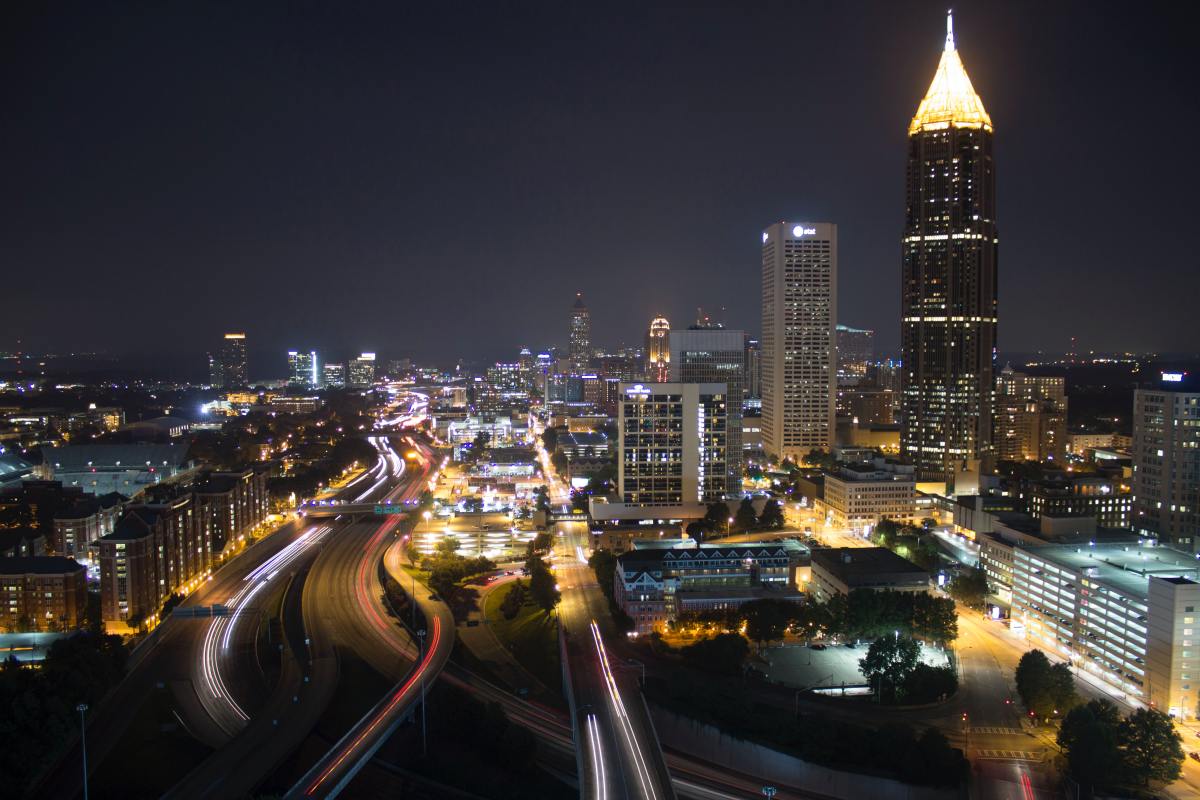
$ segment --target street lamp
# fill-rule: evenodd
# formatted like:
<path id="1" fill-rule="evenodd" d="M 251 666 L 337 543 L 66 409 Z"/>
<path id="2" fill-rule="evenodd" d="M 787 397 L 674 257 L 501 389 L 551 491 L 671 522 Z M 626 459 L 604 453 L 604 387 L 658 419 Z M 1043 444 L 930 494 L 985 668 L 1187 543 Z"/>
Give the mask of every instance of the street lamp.
<path id="1" fill-rule="evenodd" d="M 89 707 L 87 703 L 79 703 L 76 708 L 80 715 L 81 737 L 82 770 L 83 776 L 83 792 L 84 800 L 88 800 L 88 775 L 86 751 L 86 737 L 85 714 Z"/>

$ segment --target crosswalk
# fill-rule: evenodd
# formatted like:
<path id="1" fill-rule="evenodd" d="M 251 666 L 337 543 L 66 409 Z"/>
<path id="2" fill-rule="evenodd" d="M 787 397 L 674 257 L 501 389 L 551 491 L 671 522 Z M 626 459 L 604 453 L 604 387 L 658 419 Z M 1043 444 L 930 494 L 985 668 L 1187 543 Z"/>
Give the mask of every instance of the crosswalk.
<path id="1" fill-rule="evenodd" d="M 1024 732 L 1019 728 L 1001 727 L 975 726 L 970 729 L 971 733 L 978 734 L 1011 735 L 1020 735 Z"/>
<path id="2" fill-rule="evenodd" d="M 1042 760 L 1042 754 L 1036 751 L 1005 750 L 1001 749 L 983 749 L 976 751 L 977 757 L 982 759 L 1005 760 L 1038 762 Z"/>

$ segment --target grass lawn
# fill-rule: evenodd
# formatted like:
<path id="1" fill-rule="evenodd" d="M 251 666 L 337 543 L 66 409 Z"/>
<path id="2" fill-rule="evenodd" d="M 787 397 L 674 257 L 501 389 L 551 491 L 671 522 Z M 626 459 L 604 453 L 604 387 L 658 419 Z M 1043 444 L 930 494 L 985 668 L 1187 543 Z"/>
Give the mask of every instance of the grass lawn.
<path id="1" fill-rule="evenodd" d="M 92 798 L 123 798 L 129 800 L 159 797 L 201 762 L 212 752 L 210 748 L 192 738 L 179 724 L 175 716 L 170 691 L 166 689 L 153 689 L 135 710 L 133 719 L 118 745 L 92 775 L 89 788 Z"/>
<path id="2" fill-rule="evenodd" d="M 512 620 L 506 620 L 500 610 L 500 606 L 509 588 L 505 587 L 491 592 L 485 596 L 482 610 L 487 623 L 498 638 L 510 651 L 519 663 L 551 691 L 561 693 L 561 669 L 556 625 L 552 616 L 530 602 L 523 605 L 518 615 Z"/>

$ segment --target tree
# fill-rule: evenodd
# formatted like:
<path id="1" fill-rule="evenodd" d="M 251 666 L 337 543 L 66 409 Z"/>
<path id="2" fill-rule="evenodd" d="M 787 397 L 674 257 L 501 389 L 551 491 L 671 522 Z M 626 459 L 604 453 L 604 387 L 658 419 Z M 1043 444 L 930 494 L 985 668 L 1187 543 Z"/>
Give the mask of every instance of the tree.
<path id="1" fill-rule="evenodd" d="M 774 498 L 770 498 L 766 502 L 758 519 L 758 524 L 765 528 L 779 529 L 784 527 L 785 523 L 784 515 L 781 507 L 778 501 Z"/>
<path id="2" fill-rule="evenodd" d="M 614 594 L 614 580 L 618 558 L 610 551 L 602 548 L 594 551 L 588 559 L 588 566 L 593 570 L 602 592 L 611 600 Z"/>
<path id="3" fill-rule="evenodd" d="M 899 525 L 895 522 L 889 519 L 883 518 L 875 526 L 872 533 L 874 539 L 879 545 L 890 549 L 894 545 L 900 529 Z"/>
<path id="4" fill-rule="evenodd" d="M 860 670 L 870 683 L 876 683 L 882 691 L 882 683 L 887 682 L 893 695 L 905 680 L 913 671 L 919 659 L 920 651 L 919 645 L 913 638 L 891 634 L 886 634 L 872 642 L 866 655 L 859 662 Z"/>
<path id="5" fill-rule="evenodd" d="M 546 512 L 550 512 L 550 500 L 548 487 L 543 485 L 536 488 L 534 491 L 535 506 L 538 511 Z"/>
<path id="6" fill-rule="evenodd" d="M 174 609 L 185 599 L 183 595 L 177 592 L 171 594 L 165 601 L 160 614 L 160 618 L 164 619 L 171 614 Z"/>
<path id="7" fill-rule="evenodd" d="M 983 609 L 988 592 L 988 588 L 985 571 L 980 568 L 967 568 L 952 580 L 947 590 L 951 597 L 969 607 L 976 609 Z"/>
<path id="8" fill-rule="evenodd" d="M 530 572 L 530 594 L 535 603 L 548 613 L 558 604 L 561 598 L 554 576 L 542 560 L 535 556 L 534 561 L 535 566 Z"/>
<path id="9" fill-rule="evenodd" d="M 722 633 L 681 648 L 680 653 L 685 662 L 698 669 L 724 675 L 735 676 L 739 674 L 745 659 L 749 652 L 749 646 L 744 637 L 735 633 Z"/>
<path id="10" fill-rule="evenodd" d="M 558 436 L 558 429 L 551 427 L 546 427 L 541 435 L 541 439 L 544 449 L 549 453 L 554 453 L 556 449 Z"/>
<path id="11" fill-rule="evenodd" d="M 1078 696 L 1075 691 L 1073 677 L 1067 664 L 1051 664 L 1043 652 L 1035 649 L 1027 652 L 1021 657 L 1015 672 L 1015 680 L 1018 693 L 1025 707 L 1037 717 L 1046 718 L 1065 714 L 1078 703 Z"/>
<path id="12" fill-rule="evenodd" d="M 758 519 L 757 515 L 754 510 L 750 497 L 744 497 L 739 505 L 734 517 L 734 529 L 741 531 L 746 531 L 755 527 L 757 523 Z"/>
<path id="13" fill-rule="evenodd" d="M 462 544 L 457 537 L 446 536 L 439 541 L 435 547 L 435 551 L 436 557 L 447 557 L 456 555 Z"/>
<path id="14" fill-rule="evenodd" d="M 766 642 L 781 639 L 792 620 L 793 609 L 788 601 L 765 598 L 743 604 L 740 608 L 740 615 L 746 624 L 746 636 L 760 645 Z"/>
<path id="15" fill-rule="evenodd" d="M 1121 754 L 1118 747 L 1118 730 L 1121 723 L 1120 713 L 1115 705 L 1108 700 L 1100 699 L 1077 707 L 1068 712 L 1057 735 L 1057 741 L 1066 756 L 1068 767 L 1073 777 L 1081 784 L 1092 791 L 1105 788 L 1120 777 Z"/>
<path id="16" fill-rule="evenodd" d="M 1151 780 L 1170 782 L 1176 780 L 1181 773 L 1184 757 L 1181 738 L 1167 715 L 1156 709 L 1141 708 L 1134 711 L 1119 726 L 1117 736 L 1125 772 L 1128 777 L 1144 786 Z"/>
<path id="17" fill-rule="evenodd" d="M 525 601 L 527 594 L 523 585 L 520 581 L 515 581 L 508 590 L 501 602 L 499 609 L 503 617 L 507 620 L 515 619 Z"/>
<path id="18" fill-rule="evenodd" d="M 958 637 L 957 614 L 953 601 L 949 598 L 924 593 L 903 595 L 911 605 L 911 611 L 906 624 L 911 633 L 918 638 L 944 647 Z"/>
<path id="19" fill-rule="evenodd" d="M 902 686 L 902 693 L 905 701 L 909 703 L 932 702 L 952 695 L 958 688 L 957 674 L 952 666 L 935 667 L 919 661 L 906 678 Z"/>
<path id="20" fill-rule="evenodd" d="M 723 502 L 713 502 L 708 505 L 705 516 L 703 520 L 707 524 L 710 531 L 717 533 L 727 530 L 729 513 L 728 506 Z"/>
<path id="21" fill-rule="evenodd" d="M 480 431 L 475 437 L 471 444 L 468 458 L 471 461 L 478 461 L 481 456 L 483 451 L 489 447 L 491 443 L 491 435 L 485 431 Z"/>
<path id="22" fill-rule="evenodd" d="M 569 466 L 569 459 L 565 452 L 559 451 L 554 451 L 550 458 L 550 462 L 560 477 L 566 477 Z"/>

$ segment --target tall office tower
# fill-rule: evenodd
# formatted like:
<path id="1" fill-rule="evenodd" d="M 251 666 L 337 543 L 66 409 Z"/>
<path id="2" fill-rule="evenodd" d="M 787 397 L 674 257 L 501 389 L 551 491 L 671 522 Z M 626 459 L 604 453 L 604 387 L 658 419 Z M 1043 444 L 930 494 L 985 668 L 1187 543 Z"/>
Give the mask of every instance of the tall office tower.
<path id="1" fill-rule="evenodd" d="M 288 385 L 292 387 L 306 387 L 310 388 L 319 386 L 321 374 L 316 351 L 303 352 L 295 351 L 288 351 Z"/>
<path id="2" fill-rule="evenodd" d="M 331 388 L 344 388 L 346 385 L 346 368 L 344 363 L 327 363 L 323 364 L 323 386 Z"/>
<path id="3" fill-rule="evenodd" d="M 670 350 L 669 369 L 671 383 L 725 384 L 727 404 L 726 464 L 728 475 L 727 487 L 731 496 L 738 496 L 742 485 L 742 407 L 744 388 L 745 335 L 743 331 L 719 328 L 674 330 L 669 335 Z"/>
<path id="4" fill-rule="evenodd" d="M 645 351 L 646 367 L 645 371 L 646 379 L 653 382 L 662 383 L 669 379 L 670 340 L 670 323 L 664 316 L 658 316 L 652 320 L 647 333 Z"/>
<path id="5" fill-rule="evenodd" d="M 1134 527 L 1146 535 L 1155 536 L 1163 543 L 1190 551 L 1200 552 L 1200 407 L 1200 377 L 1180 372 L 1162 372 L 1159 381 L 1135 390 L 1133 416 L 1133 451 Z"/>
<path id="6" fill-rule="evenodd" d="M 571 310 L 571 317 L 568 355 L 572 371 L 577 375 L 586 372 L 591 355 L 590 314 L 582 299 L 582 294 L 577 292 L 576 299 Z"/>
<path id="7" fill-rule="evenodd" d="M 226 333 L 220 346 L 215 354 L 209 354 L 210 384 L 215 388 L 229 388 L 247 386 L 248 382 L 245 333 Z"/>
<path id="8" fill-rule="evenodd" d="M 761 362 L 761 345 L 759 340 L 747 336 L 745 340 L 744 367 L 743 383 L 744 387 L 744 398 L 749 399 L 761 399 L 761 379 L 762 375 Z"/>
<path id="9" fill-rule="evenodd" d="M 1065 392 L 1065 377 L 1034 376 L 1012 370 L 1011 366 L 1007 366 L 997 375 L 993 427 L 993 446 L 996 459 L 1014 461 L 1063 461 L 1066 455 L 1068 402 Z"/>
<path id="10" fill-rule="evenodd" d="M 618 462 L 618 488 L 624 504 L 648 507 L 683 507 L 682 514 L 704 512 L 701 504 L 722 499 L 727 495 L 727 414 L 726 387 L 722 384 L 688 384 L 678 383 L 636 384 L 622 383 L 619 388 L 618 423 L 621 456 Z M 678 512 L 664 516 L 680 516 Z"/>
<path id="11" fill-rule="evenodd" d="M 841 379 L 865 377 L 874 353 L 873 344 L 874 331 L 854 328 L 838 324 L 836 328 L 838 375 Z"/>
<path id="12" fill-rule="evenodd" d="M 781 222 L 769 226 L 762 234 L 762 435 L 764 451 L 771 457 L 799 460 L 815 448 L 830 450 L 834 444 L 836 387 L 837 225 L 831 223 Z"/>
<path id="13" fill-rule="evenodd" d="M 352 387 L 359 388 L 366 388 L 374 385 L 376 368 L 376 354 L 372 352 L 366 352 L 349 362 L 347 372 L 347 384 Z"/>
<path id="14" fill-rule="evenodd" d="M 916 466 L 919 479 L 952 481 L 957 467 L 988 469 L 991 453 L 993 367 L 997 322 L 997 241 L 992 123 L 971 83 L 954 44 L 951 19 L 948 15 L 946 41 L 937 72 L 909 127 L 905 232 L 902 245 L 902 354 L 903 370 L 901 451 Z"/>
<path id="15" fill-rule="evenodd" d="M 525 390 L 530 390 L 535 386 L 534 373 L 535 363 L 533 354 L 527 347 L 523 347 L 519 352 L 518 361 L 521 377 L 522 385 Z"/>

